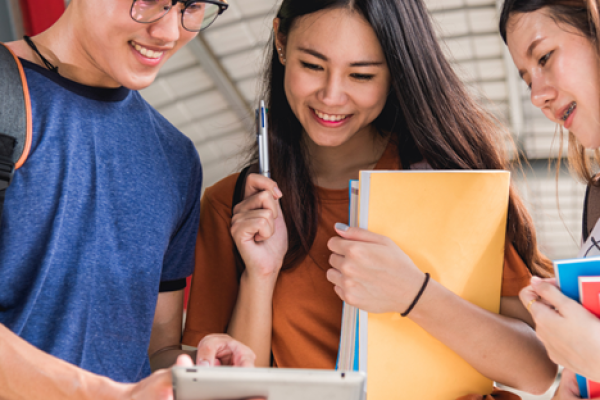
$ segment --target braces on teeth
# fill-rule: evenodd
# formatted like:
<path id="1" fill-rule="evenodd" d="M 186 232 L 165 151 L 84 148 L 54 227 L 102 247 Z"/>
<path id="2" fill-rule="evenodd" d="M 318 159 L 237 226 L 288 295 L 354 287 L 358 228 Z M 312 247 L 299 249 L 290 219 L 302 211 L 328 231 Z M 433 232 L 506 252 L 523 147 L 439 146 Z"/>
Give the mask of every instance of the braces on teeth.
<path id="1" fill-rule="evenodd" d="M 573 102 L 566 112 L 562 118 L 563 121 L 567 121 L 566 120 L 570 115 L 576 106 L 576 102 Z"/>

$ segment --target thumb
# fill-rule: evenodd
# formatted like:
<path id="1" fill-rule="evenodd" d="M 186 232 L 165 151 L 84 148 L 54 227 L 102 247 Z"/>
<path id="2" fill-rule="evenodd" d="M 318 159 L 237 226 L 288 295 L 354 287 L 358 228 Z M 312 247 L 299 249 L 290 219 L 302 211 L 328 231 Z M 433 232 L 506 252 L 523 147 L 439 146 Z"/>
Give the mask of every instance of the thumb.
<path id="1" fill-rule="evenodd" d="M 371 232 L 367 230 L 361 228 L 355 227 L 350 227 L 343 223 L 335 223 L 335 229 L 338 234 L 345 239 L 356 241 L 377 243 L 381 243 L 385 237 Z"/>
<path id="2" fill-rule="evenodd" d="M 552 284 L 539 279 L 532 278 L 531 285 L 537 294 L 548 304 L 554 307 L 561 315 L 565 315 L 565 309 L 577 306 L 577 302 L 569 298 L 562 293 L 559 288 L 558 288 Z"/>

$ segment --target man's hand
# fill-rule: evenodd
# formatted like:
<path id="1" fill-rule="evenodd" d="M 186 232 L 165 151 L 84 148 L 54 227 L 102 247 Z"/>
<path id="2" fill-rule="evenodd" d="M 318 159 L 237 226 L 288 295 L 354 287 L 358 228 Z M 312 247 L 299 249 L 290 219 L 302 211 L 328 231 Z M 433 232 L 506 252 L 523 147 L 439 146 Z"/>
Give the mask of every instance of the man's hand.
<path id="1" fill-rule="evenodd" d="M 248 347 L 232 338 L 228 335 L 222 334 L 209 335 L 202 339 L 198 345 L 196 360 L 197 365 L 202 366 L 216 366 L 223 365 L 245 367 L 254 367 L 254 363 L 256 357 L 253 351 Z"/>
<path id="2" fill-rule="evenodd" d="M 130 385 L 129 384 L 122 397 L 123 400 L 173 400 L 172 377 L 170 369 L 161 369 L 152 374 L 152 375 L 136 384 Z M 177 359 L 176 366 L 193 367 L 194 364 L 191 358 L 187 355 L 180 355 Z"/>

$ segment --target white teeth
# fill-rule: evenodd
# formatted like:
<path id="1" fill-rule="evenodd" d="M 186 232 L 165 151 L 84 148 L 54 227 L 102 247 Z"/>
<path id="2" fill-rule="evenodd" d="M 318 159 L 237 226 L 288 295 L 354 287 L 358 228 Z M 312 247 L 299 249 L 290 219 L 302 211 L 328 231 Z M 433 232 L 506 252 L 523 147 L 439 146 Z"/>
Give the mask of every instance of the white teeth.
<path id="1" fill-rule="evenodd" d="M 150 49 L 145 48 L 134 42 L 131 42 L 132 45 L 139 53 L 148 58 L 155 59 L 160 58 L 163 54 L 163 52 L 150 50 Z"/>
<path id="2" fill-rule="evenodd" d="M 314 110 L 318 117 L 326 121 L 333 122 L 337 122 L 347 118 L 347 115 L 331 115 L 319 112 L 320 111 Z"/>

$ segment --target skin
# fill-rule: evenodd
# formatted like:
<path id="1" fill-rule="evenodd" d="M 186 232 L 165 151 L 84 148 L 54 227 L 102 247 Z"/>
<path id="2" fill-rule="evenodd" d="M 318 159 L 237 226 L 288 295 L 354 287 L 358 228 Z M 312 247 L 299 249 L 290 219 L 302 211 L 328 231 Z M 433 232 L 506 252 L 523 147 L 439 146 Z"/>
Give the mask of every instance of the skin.
<path id="1" fill-rule="evenodd" d="M 282 49 L 279 60 L 286 66 L 286 94 L 295 113 L 302 122 L 317 185 L 329 188 L 347 188 L 348 179 L 357 179 L 359 169 L 371 169 L 380 157 L 386 144 L 373 134 L 372 122 L 381 110 L 389 89 L 389 72 L 385 64 L 373 65 L 357 71 L 350 67 L 352 63 L 366 60 L 385 61 L 382 49 L 372 29 L 360 15 L 346 10 L 335 9 L 315 13 L 304 17 L 295 23 L 287 38 L 277 34 L 277 47 Z M 556 376 L 556 367 L 548 358 L 544 348 L 531 327 L 532 321 L 518 298 L 502 298 L 500 315 L 490 313 L 458 297 L 433 280 L 409 316 L 431 334 L 451 348 L 483 374 L 494 380 L 531 393 L 544 393 Z M 274 182 L 261 176 L 250 175 L 245 200 L 235 208 L 231 231 L 246 267 L 229 333 L 256 351 L 258 365 L 268 365 L 270 353 L 272 295 L 283 257 L 287 249 L 285 225 L 282 221 Z M 405 253 L 388 238 L 357 228 L 337 230 L 339 236 L 330 239 L 328 245 L 332 253 L 327 277 L 335 286 L 335 290 L 342 300 L 370 312 L 404 312 L 422 285 L 424 276 Z M 333 113 L 353 113 L 354 122 L 337 128 L 326 128 L 312 121 L 311 108 Z M 316 48 L 328 61 L 317 58 L 299 48 Z M 374 75 L 371 80 L 356 82 L 356 72 Z M 308 68 L 302 62 L 320 66 Z"/>
<path id="2" fill-rule="evenodd" d="M 577 400 L 581 398 L 578 385 L 576 379 L 575 373 L 565 368 L 562 373 L 560 384 L 556 392 L 552 398 L 552 400 Z M 595 397 L 593 400 L 598 400 L 599 398 Z"/>
<path id="3" fill-rule="evenodd" d="M 186 31 L 181 25 L 181 4 L 176 5 L 162 19 L 150 24 L 139 24 L 130 18 L 131 1 L 117 0 L 94 1 L 90 0 L 73 0 L 59 20 L 48 30 L 32 38 L 40 51 L 50 62 L 59 68 L 59 72 L 63 77 L 88 86 L 111 88 L 123 86 L 135 90 L 143 89 L 153 82 L 161 66 L 179 49 L 195 37 L 196 33 Z M 11 361 L 0 363 L 0 400 L 25 399 L 156 399 L 167 400 L 173 398 L 170 372 L 162 369 L 137 384 L 121 384 L 85 371 L 44 353 L 25 342 L 0 324 L 0 359 Z M 189 355 L 193 356 L 198 364 L 209 366 L 220 365 L 253 366 L 255 357 L 249 348 L 225 335 L 211 335 L 200 341 L 197 351 L 184 356 L 180 350 L 160 351 L 165 348 L 178 347 L 180 343 L 183 307 L 183 291 L 159 293 L 149 348 L 154 369 L 170 366 L 174 364 L 189 366 L 194 364 Z M 17 56 L 42 66 L 42 60 L 22 40 L 6 44 Z M 132 41 L 154 51 L 164 51 L 158 61 L 144 57 L 131 46 Z M 38 382 L 33 385 L 26 382 Z"/>
<path id="4" fill-rule="evenodd" d="M 15 335 L 4 326 L 0 324 L 0 357 L 3 361 L 0 366 L 0 400 L 121 400 L 141 399 L 146 400 L 173 400 L 171 374 L 169 370 L 160 370 L 136 384 L 117 383 L 105 377 L 93 374 L 41 351 Z M 199 343 L 198 353 L 212 364 L 239 365 L 254 359 L 250 350 L 225 335 L 210 335 Z M 188 355 L 180 355 L 176 362 L 178 366 L 194 366 Z M 240 352 L 240 346 L 245 348 Z"/>
<path id="5" fill-rule="evenodd" d="M 507 27 L 507 43 L 514 62 L 526 83 L 531 86 L 531 100 L 551 121 L 564 124 L 556 118 L 556 112 L 574 100 L 578 104 L 569 129 L 586 148 L 595 149 L 600 145 L 600 101 L 599 68 L 597 54 L 591 42 L 573 27 L 554 21 L 545 9 L 526 14 L 516 14 L 510 17 Z M 521 292 L 520 297 L 524 305 L 528 305 L 535 324 L 538 337 L 545 345 L 551 359 L 569 370 L 562 377 L 560 387 L 554 399 L 569 399 L 578 398 L 578 390 L 571 370 L 595 381 L 600 381 L 600 369 L 596 361 L 600 356 L 600 321 L 576 302 L 563 295 L 557 287 L 555 279 L 543 280 L 533 278 L 530 285 Z M 537 44 L 531 54 L 526 50 L 537 40 Z"/>
<path id="6" fill-rule="evenodd" d="M 56 24 L 33 39 L 38 48 L 51 63 L 59 67 L 60 74 L 66 78 L 88 86 L 103 87 L 109 88 L 123 86 L 135 90 L 143 89 L 153 82 L 161 66 L 178 50 L 198 34 L 186 31 L 181 25 L 181 3 L 172 8 L 166 16 L 151 24 L 140 24 L 130 17 L 131 1 L 109 0 L 100 2 L 87 0 L 73 0 Z M 130 46 L 132 41 L 155 51 L 165 51 L 159 63 L 149 65 L 150 61 L 142 59 L 138 52 Z M 22 41 L 9 43 L 9 47 L 24 59 L 43 65 L 37 55 Z"/>
<path id="7" fill-rule="evenodd" d="M 555 279 L 542 280 L 534 277 L 529 286 L 520 293 L 520 298 L 524 304 L 530 304 L 529 308 L 536 325 L 537 335 L 545 345 L 552 360 L 570 370 L 596 381 L 600 381 L 600 367 L 597 362 L 597 356 L 600 356 L 600 341 L 596 338 L 600 337 L 600 323 L 596 317 L 573 300 L 563 295 L 557 287 Z"/>
<path id="8" fill-rule="evenodd" d="M 541 109 L 545 116 L 552 121 L 563 126 L 573 133 L 583 146 L 592 149 L 600 147 L 600 95 L 600 85 L 598 71 L 600 67 L 596 52 L 590 41 L 573 27 L 553 20 L 546 11 L 542 9 L 531 13 L 511 15 L 507 25 L 507 43 L 511 56 L 523 79 L 531 89 L 531 103 Z M 570 125 L 561 119 L 566 109 L 574 100 L 577 105 Z M 528 51 L 533 45 L 533 51 Z"/>

